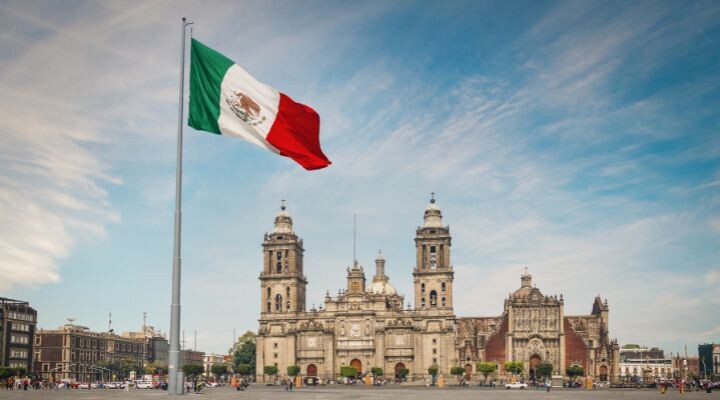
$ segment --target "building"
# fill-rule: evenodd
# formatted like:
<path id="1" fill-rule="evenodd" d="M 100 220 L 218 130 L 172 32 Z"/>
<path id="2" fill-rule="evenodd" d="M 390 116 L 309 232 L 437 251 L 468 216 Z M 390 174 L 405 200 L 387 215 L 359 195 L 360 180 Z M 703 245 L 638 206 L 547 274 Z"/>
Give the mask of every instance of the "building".
<path id="1" fill-rule="evenodd" d="M 34 354 L 33 347 L 34 343 L 33 339 L 35 334 L 37 319 L 37 311 L 30 307 L 29 302 L 0 297 L 0 366 L 7 366 L 15 368 L 24 368 L 27 374 L 33 370 L 33 358 Z"/>
<path id="2" fill-rule="evenodd" d="M 713 344 L 713 371 L 716 375 L 720 374 L 720 344 Z"/>
<path id="3" fill-rule="evenodd" d="M 146 351 L 143 355 L 146 365 L 151 364 L 157 368 L 159 373 L 167 372 L 169 353 L 169 343 L 165 334 L 151 326 L 145 326 L 144 332 L 124 332 L 122 336 L 130 339 L 145 341 Z"/>
<path id="4" fill-rule="evenodd" d="M 451 261 L 452 238 L 448 226 L 443 225 L 441 211 L 433 197 L 425 210 L 423 223 L 415 232 L 416 261 L 412 273 L 414 290 L 412 304 L 404 308 L 405 298 L 396 292 L 385 272 L 386 261 L 381 253 L 376 257 L 374 278 L 368 283 L 363 266 L 356 261 L 346 271 L 346 287 L 333 297 L 326 293 L 323 307 L 306 310 L 306 287 L 308 283 L 303 264 L 303 240 L 294 232 L 292 220 L 284 205 L 276 216 L 274 231 L 265 234 L 263 244 L 263 266 L 260 276 L 261 310 L 257 340 L 257 380 L 264 380 L 263 367 L 274 364 L 282 375 L 290 365 L 300 366 L 302 375 L 335 378 L 342 366 L 351 366 L 364 375 L 374 367 L 381 367 L 387 376 L 399 375 L 405 370 L 410 370 L 410 377 L 425 377 L 430 366 L 437 366 L 440 373 L 447 375 L 453 366 L 464 366 L 472 376 L 476 361 L 494 361 L 501 365 L 506 361 L 522 361 L 531 378 L 534 373 L 534 365 L 540 362 L 553 363 L 555 373 L 564 374 L 566 367 L 576 364 L 582 366 L 589 376 L 605 380 L 618 375 L 618 345 L 609 338 L 608 325 L 609 305 L 598 296 L 589 315 L 569 316 L 564 314 L 563 297 L 543 295 L 532 283 L 532 277 L 526 272 L 521 278 L 521 287 L 506 299 L 503 313 L 495 317 L 462 318 L 455 315 L 453 305 L 454 272 Z"/>
<path id="5" fill-rule="evenodd" d="M 51 330 L 38 330 L 35 340 L 36 351 L 35 366 L 35 371 L 43 380 L 58 381 L 86 382 L 107 379 L 110 374 L 116 374 L 120 372 L 107 369 L 108 364 L 123 364 L 136 366 L 139 372 L 142 367 L 142 357 L 144 350 L 144 340 L 120 336 L 110 332 L 95 332 L 86 327 L 68 323 L 61 327 Z"/>
<path id="6" fill-rule="evenodd" d="M 226 365 L 228 372 L 232 372 L 232 357 L 230 356 L 211 353 L 209 354 L 204 354 L 203 359 L 204 376 L 208 377 L 214 375 L 212 372 L 212 365 Z M 219 376 L 215 378 L 220 378 Z"/>
<path id="7" fill-rule="evenodd" d="M 645 348 L 637 346 L 624 346 L 620 351 L 619 369 L 621 380 L 637 382 L 643 380 L 647 376 L 651 376 L 655 380 L 671 379 L 675 377 L 675 371 L 673 366 L 672 357 L 665 355 L 663 349 L 653 348 Z"/>
<path id="8" fill-rule="evenodd" d="M 180 358 L 182 361 L 181 365 L 190 364 L 195 364 L 202 365 L 204 358 L 204 352 L 197 351 L 191 350 L 181 350 L 180 354 Z"/>
<path id="9" fill-rule="evenodd" d="M 716 344 L 708 343 L 698 345 L 699 367 L 701 376 L 703 377 L 711 375 L 718 370 L 716 366 L 716 361 L 714 357 L 714 353 L 717 354 L 717 350 L 720 345 Z"/>
<path id="10" fill-rule="evenodd" d="M 673 368 L 675 372 L 677 377 L 700 376 L 699 357 L 695 356 L 683 356 L 677 355 L 672 358 L 673 362 Z"/>

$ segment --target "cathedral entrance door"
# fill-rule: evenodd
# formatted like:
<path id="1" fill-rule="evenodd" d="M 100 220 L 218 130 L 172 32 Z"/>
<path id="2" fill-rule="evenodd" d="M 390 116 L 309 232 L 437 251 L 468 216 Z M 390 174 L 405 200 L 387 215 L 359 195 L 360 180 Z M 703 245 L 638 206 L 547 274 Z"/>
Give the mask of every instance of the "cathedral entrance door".
<path id="1" fill-rule="evenodd" d="M 472 374 L 472 365 L 470 364 L 466 364 L 465 367 L 465 379 L 469 381 L 471 380 Z"/>
<path id="2" fill-rule="evenodd" d="M 317 376 L 317 366 L 314 364 L 310 364 L 307 368 L 307 376 L 313 377 Z"/>
<path id="3" fill-rule="evenodd" d="M 600 381 L 605 382 L 609 381 L 608 380 L 608 371 L 607 367 L 603 365 L 603 366 L 600 367 Z"/>
<path id="4" fill-rule="evenodd" d="M 402 380 L 403 377 L 402 370 L 406 368 L 405 364 L 401 362 L 396 364 L 394 370 L 395 374 L 395 378 L 399 381 Z"/>
<path id="5" fill-rule="evenodd" d="M 529 371 L 530 379 L 534 382 L 535 382 L 537 378 L 536 373 L 536 367 L 541 361 L 540 357 L 538 355 L 534 355 L 530 358 L 529 363 Z"/>
<path id="6" fill-rule="evenodd" d="M 354 359 L 350 362 L 350 366 L 356 368 L 358 374 L 361 374 L 362 372 L 362 362 L 358 359 Z"/>

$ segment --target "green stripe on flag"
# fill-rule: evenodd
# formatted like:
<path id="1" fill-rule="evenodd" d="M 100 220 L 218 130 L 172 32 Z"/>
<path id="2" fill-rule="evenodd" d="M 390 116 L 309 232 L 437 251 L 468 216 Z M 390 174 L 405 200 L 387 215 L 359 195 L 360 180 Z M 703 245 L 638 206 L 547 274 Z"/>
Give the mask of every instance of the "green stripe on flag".
<path id="1" fill-rule="evenodd" d="M 223 55 L 192 38 L 191 46 L 190 90 L 189 111 L 188 124 L 198 130 L 219 134 L 218 119 L 220 112 L 220 101 L 221 83 L 228 69 L 235 63 Z"/>

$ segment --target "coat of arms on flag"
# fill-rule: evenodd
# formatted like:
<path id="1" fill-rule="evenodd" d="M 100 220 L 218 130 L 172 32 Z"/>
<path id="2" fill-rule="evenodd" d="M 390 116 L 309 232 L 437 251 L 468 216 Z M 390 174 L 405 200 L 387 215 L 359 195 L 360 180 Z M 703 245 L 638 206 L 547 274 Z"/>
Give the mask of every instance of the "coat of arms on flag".
<path id="1" fill-rule="evenodd" d="M 230 98 L 226 98 L 225 101 L 233 112 L 237 117 L 253 126 L 260 124 L 266 120 L 265 116 L 260 117 L 260 106 L 249 96 L 242 92 L 235 92 Z"/>

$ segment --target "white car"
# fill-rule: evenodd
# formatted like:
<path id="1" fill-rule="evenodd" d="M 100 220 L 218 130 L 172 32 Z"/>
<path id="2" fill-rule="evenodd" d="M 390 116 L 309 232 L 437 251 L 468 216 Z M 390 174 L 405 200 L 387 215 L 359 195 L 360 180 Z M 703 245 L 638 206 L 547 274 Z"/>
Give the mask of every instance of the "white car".
<path id="1" fill-rule="evenodd" d="M 154 387 L 153 386 L 152 382 L 148 381 L 136 381 L 135 384 L 136 388 L 141 389 L 151 389 Z"/>
<path id="2" fill-rule="evenodd" d="M 105 383 L 105 388 L 108 389 L 116 389 L 120 388 L 120 383 L 116 382 L 109 382 Z"/>
<path id="3" fill-rule="evenodd" d="M 522 383 L 519 382 L 515 383 L 507 383 L 505 386 L 506 389 L 525 389 L 529 386 L 525 383 Z"/>
<path id="4" fill-rule="evenodd" d="M 90 384 L 88 383 L 81 383 L 78 385 L 78 389 L 90 389 Z"/>

